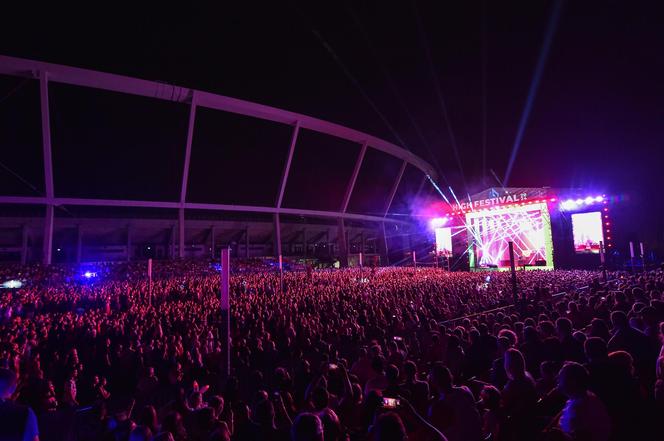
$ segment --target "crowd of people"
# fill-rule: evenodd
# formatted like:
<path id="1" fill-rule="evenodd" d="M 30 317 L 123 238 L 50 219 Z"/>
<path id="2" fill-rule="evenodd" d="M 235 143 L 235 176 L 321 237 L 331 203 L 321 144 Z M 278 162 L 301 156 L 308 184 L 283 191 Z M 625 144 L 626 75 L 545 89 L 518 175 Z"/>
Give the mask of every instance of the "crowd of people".
<path id="1" fill-rule="evenodd" d="M 221 322 L 219 265 L 198 261 L 156 262 L 149 282 L 145 263 L 99 265 L 84 278 L 80 266 L 9 266 L 0 268 L 0 280 L 21 279 L 21 288 L 0 291 L 0 439 L 148 441 L 265 440 L 447 440 L 451 441 L 564 439 L 599 440 L 663 439 L 664 433 L 657 416 L 664 415 L 664 296 L 664 272 L 610 274 L 606 283 L 601 273 L 590 271 L 518 271 L 519 302 L 515 304 L 509 272 L 451 272 L 430 268 L 359 268 L 278 273 L 274 267 L 254 262 L 235 262 L 230 283 L 230 372 L 225 372 L 226 340 Z"/>

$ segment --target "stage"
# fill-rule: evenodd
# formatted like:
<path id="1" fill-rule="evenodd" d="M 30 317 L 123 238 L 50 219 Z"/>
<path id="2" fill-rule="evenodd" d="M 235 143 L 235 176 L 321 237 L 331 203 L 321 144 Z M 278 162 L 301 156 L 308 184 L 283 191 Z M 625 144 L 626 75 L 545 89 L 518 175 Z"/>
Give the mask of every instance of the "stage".
<path id="1" fill-rule="evenodd" d="M 446 252 L 454 256 L 467 258 L 469 270 L 506 270 L 510 268 L 509 242 L 513 243 L 515 269 L 533 270 L 575 266 L 574 260 L 599 265 L 601 250 L 612 247 L 608 207 L 609 199 L 604 195 L 586 196 L 587 192 L 577 189 L 521 188 L 491 188 L 454 204 L 440 204 L 437 211 L 441 217 L 432 220 L 437 253 Z"/>

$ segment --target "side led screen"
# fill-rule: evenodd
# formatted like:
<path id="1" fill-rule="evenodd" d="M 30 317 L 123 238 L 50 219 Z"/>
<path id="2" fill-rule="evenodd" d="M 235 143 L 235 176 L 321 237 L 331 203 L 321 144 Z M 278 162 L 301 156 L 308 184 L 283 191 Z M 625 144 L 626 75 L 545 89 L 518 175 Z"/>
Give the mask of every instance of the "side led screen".
<path id="1" fill-rule="evenodd" d="M 589 253 L 598 254 L 600 251 L 600 242 L 604 240 L 603 235 L 602 221 L 601 212 L 588 212 L 586 213 L 576 213 L 571 215 L 574 245 L 576 253 Z"/>
<path id="2" fill-rule="evenodd" d="M 436 252 L 444 255 L 452 255 L 452 247 L 451 228 L 447 227 L 443 228 L 435 228 Z"/>

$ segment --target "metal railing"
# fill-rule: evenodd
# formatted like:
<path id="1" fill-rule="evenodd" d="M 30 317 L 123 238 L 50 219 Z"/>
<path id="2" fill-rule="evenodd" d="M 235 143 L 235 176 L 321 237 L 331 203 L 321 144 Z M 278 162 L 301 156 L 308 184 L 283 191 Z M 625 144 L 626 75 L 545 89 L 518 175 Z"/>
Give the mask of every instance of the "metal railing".
<path id="1" fill-rule="evenodd" d="M 520 306 L 516 304 L 507 305 L 471 314 L 466 315 L 459 317 L 442 321 L 437 324 L 444 325 L 461 321 L 465 319 L 469 319 L 474 317 L 496 312 Z M 562 297 L 570 292 L 563 291 L 551 295 L 551 298 L 555 298 Z M 574 288 L 573 291 L 581 291 L 589 289 L 591 285 L 586 285 L 578 288 Z M 612 279 L 601 283 L 602 285 L 607 286 L 612 283 L 621 279 Z"/>

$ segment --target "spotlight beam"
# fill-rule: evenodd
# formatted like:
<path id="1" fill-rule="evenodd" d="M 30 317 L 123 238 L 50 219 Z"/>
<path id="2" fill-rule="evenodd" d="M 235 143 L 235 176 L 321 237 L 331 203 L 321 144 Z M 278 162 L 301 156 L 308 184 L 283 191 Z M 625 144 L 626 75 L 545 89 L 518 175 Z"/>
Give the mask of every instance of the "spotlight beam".
<path id="1" fill-rule="evenodd" d="M 562 0 L 556 0 L 553 6 L 553 9 L 548 21 L 545 36 L 531 83 L 525 105 L 521 117 L 513 146 L 503 182 L 503 185 L 507 185 L 512 171 L 513 166 L 521 144 L 523 136 L 535 99 L 546 62 L 557 26 L 562 8 Z"/>
<path id="2" fill-rule="evenodd" d="M 454 198 L 454 199 L 459 206 L 461 205 L 458 198 L 457 197 L 453 190 L 451 186 L 448 187 L 451 193 Z"/>
<path id="3" fill-rule="evenodd" d="M 433 84 L 447 132 L 457 165 L 459 169 L 464 188 L 467 192 L 468 187 L 460 156 L 456 138 L 451 124 L 451 120 L 448 114 L 448 109 L 446 101 L 444 97 L 438 76 L 435 71 L 434 65 L 426 35 L 424 31 L 423 23 L 417 5 L 417 0 L 412 1 L 420 44 L 422 45 L 429 70 L 430 77 Z"/>
<path id="4" fill-rule="evenodd" d="M 441 196 L 444 199 L 447 204 L 451 206 L 451 204 L 449 200 L 444 194 L 436 182 L 432 179 L 430 175 L 426 175 L 427 179 L 430 181 L 434 188 Z"/>

